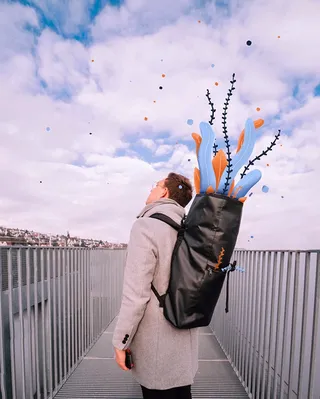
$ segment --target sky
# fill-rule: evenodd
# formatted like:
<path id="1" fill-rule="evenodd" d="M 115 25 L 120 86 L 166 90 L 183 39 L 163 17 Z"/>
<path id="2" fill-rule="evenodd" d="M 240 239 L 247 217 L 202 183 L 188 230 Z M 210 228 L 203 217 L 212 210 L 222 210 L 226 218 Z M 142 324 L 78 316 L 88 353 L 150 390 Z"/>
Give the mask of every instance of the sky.
<path id="1" fill-rule="evenodd" d="M 2 1 L 0 5 L 0 187 L 0 225 L 34 230 L 54 234 L 65 234 L 68 229 L 71 235 L 127 243 L 133 222 L 144 206 L 153 184 L 172 171 L 183 174 L 193 181 L 193 169 L 198 166 L 192 132 L 200 134 L 199 123 L 210 119 L 210 109 L 205 95 L 208 88 L 217 110 L 213 126 L 219 148 L 225 149 L 222 127 L 222 110 L 232 75 L 236 75 L 235 90 L 230 102 L 227 122 L 233 153 L 247 118 L 264 119 L 264 126 L 256 131 L 257 139 L 251 159 L 269 146 L 279 128 L 281 135 L 276 147 L 254 166 L 262 172 L 262 178 L 244 204 L 237 247 L 249 249 L 320 249 L 320 243 L 320 116 L 320 27 L 319 22 L 320 2 L 313 0 L 224 1 L 186 0 L 126 0 L 122 1 L 92 0 L 50 0 Z M 269 188 L 268 194 L 261 190 L 264 185 Z M 192 125 L 187 124 L 188 119 L 194 120 Z"/>

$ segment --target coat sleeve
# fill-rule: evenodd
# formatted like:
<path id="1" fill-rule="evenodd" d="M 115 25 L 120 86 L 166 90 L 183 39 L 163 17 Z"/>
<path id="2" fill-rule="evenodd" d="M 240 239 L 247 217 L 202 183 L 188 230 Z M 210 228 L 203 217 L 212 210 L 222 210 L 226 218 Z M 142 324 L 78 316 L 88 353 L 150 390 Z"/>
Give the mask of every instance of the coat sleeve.
<path id="1" fill-rule="evenodd" d="M 151 288 L 158 256 L 158 249 L 154 237 L 155 225 L 157 221 L 149 218 L 139 218 L 133 225 L 131 232 L 127 250 L 127 255 L 124 273 L 123 294 L 120 310 L 112 341 L 114 347 L 123 350 L 128 348 L 136 332 L 152 293 Z"/>

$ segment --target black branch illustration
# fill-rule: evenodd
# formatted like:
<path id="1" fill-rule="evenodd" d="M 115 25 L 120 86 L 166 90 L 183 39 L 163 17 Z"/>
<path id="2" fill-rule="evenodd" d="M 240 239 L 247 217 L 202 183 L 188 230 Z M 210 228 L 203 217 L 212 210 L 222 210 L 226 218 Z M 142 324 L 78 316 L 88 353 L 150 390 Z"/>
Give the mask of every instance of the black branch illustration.
<path id="1" fill-rule="evenodd" d="M 211 99 L 210 94 L 210 92 L 208 88 L 207 90 L 206 97 L 207 97 L 210 107 L 211 112 L 209 124 L 212 126 L 213 125 L 213 121 L 215 118 L 214 114 L 215 116 L 216 109 L 214 108 L 214 104 Z M 214 143 L 213 148 L 214 157 L 217 153 L 217 149 L 218 147 L 216 143 Z"/>
<path id="2" fill-rule="evenodd" d="M 228 92 L 227 95 L 224 105 L 222 116 L 222 120 L 224 139 L 226 144 L 227 162 L 228 162 L 227 167 L 227 175 L 224 188 L 223 191 L 223 195 L 224 193 L 225 195 L 229 185 L 229 181 L 231 178 L 230 174 L 232 173 L 232 166 L 231 159 L 230 144 L 228 135 L 227 130 L 227 112 L 230 99 L 232 95 L 233 90 L 235 90 L 234 85 L 236 81 L 235 78 L 235 73 L 233 73 L 231 82 L 231 87 Z"/>
<path id="3" fill-rule="evenodd" d="M 276 145 L 276 141 L 279 139 L 281 132 L 280 128 L 278 131 L 278 133 L 275 137 L 274 141 L 272 141 L 270 145 L 266 150 L 262 151 L 262 153 L 255 157 L 252 161 L 250 159 L 247 165 L 245 167 L 243 172 L 240 176 L 240 179 L 244 177 L 248 171 L 251 165 L 252 167 L 256 161 L 261 159 L 261 157 L 267 155 L 268 152 L 272 151 L 272 148 Z"/>

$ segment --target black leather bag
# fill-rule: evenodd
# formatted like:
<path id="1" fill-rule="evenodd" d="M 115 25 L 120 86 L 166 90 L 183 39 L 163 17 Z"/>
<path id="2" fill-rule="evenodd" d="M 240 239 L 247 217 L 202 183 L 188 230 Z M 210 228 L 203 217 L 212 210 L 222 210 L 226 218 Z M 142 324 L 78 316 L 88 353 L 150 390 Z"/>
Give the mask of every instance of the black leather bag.
<path id="1" fill-rule="evenodd" d="M 149 216 L 161 220 L 174 228 L 178 231 L 178 237 L 172 254 L 170 279 L 168 289 L 164 295 L 160 296 L 152 284 L 152 289 L 164 311 L 165 318 L 174 326 L 180 329 L 187 329 L 209 325 L 226 277 L 229 278 L 229 272 L 223 271 L 229 265 L 236 242 L 241 222 L 243 203 L 229 197 L 218 194 L 198 194 L 193 202 L 187 217 L 183 219 L 180 226 L 164 214 L 157 213 Z M 227 288 L 227 297 L 226 312 L 228 312 L 228 285 Z M 231 270 L 235 269 L 235 261 Z"/>

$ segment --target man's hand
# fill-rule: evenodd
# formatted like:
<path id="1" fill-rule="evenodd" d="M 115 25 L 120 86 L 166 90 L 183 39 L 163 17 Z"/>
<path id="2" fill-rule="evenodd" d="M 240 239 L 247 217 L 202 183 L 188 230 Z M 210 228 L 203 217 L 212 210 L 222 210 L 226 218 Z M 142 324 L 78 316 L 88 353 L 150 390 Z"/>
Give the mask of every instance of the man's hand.
<path id="1" fill-rule="evenodd" d="M 115 352 L 115 358 L 117 363 L 120 368 L 126 371 L 130 371 L 126 366 L 125 364 L 126 352 L 125 350 L 120 350 L 116 348 L 114 348 Z"/>

